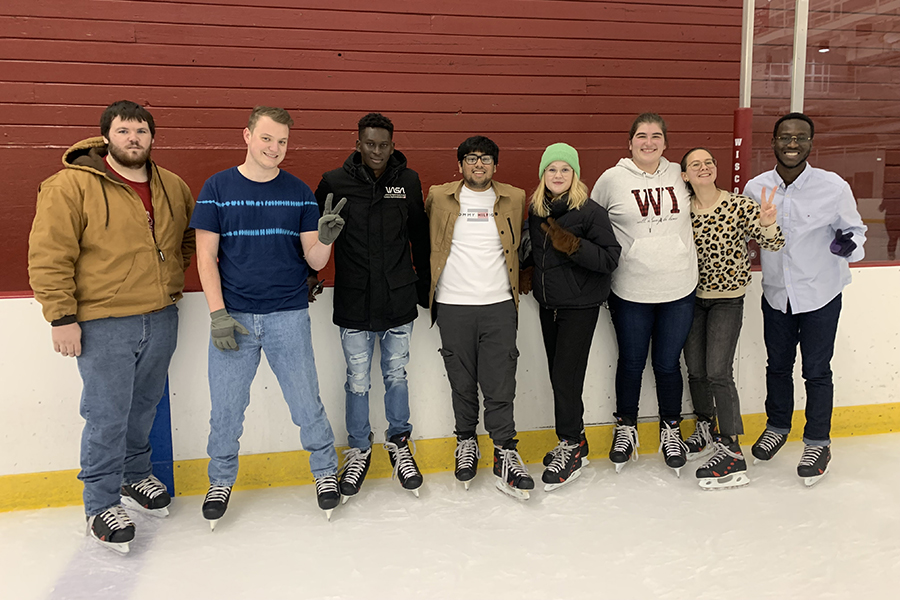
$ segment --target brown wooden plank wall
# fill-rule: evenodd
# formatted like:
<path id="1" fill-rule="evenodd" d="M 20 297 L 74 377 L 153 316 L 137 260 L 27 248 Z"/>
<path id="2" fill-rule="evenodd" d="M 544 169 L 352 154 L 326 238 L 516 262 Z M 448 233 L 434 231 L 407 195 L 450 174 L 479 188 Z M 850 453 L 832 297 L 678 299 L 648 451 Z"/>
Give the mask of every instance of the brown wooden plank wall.
<path id="1" fill-rule="evenodd" d="M 583 177 L 589 184 L 627 151 L 627 130 L 635 114 L 649 110 L 661 112 L 670 123 L 670 158 L 678 161 L 686 148 L 703 144 L 728 154 L 733 109 L 737 106 L 741 16 L 741 0 L 695 0 L 689 3 L 666 0 L 511 0 L 446 2 L 411 0 L 376 3 L 357 0 L 195 0 L 188 2 L 145 0 L 4 0 L 0 6 L 0 164 L 3 168 L 0 292 L 27 290 L 26 251 L 38 183 L 59 168 L 61 154 L 71 143 L 97 134 L 99 113 L 110 102 L 126 97 L 147 105 L 158 124 L 154 155 L 158 162 L 180 174 L 197 194 L 208 175 L 242 161 L 244 150 L 240 132 L 251 106 L 264 103 L 290 109 L 296 122 L 285 167 L 314 187 L 324 171 L 338 167 L 354 147 L 356 121 L 369 110 L 390 115 L 396 126 L 395 141 L 427 186 L 458 178 L 454 148 L 468 135 L 487 134 L 502 147 L 498 179 L 533 190 L 540 153 L 550 142 L 567 141 L 580 150 Z"/>

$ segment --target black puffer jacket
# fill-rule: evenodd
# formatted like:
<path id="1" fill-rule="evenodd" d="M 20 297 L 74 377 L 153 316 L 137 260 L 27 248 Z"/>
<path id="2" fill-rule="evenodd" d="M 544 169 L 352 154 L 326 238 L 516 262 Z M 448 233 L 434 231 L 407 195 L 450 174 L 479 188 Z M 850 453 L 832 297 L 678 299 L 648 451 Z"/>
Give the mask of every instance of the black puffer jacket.
<path id="1" fill-rule="evenodd" d="M 406 157 L 395 149 L 382 176 L 376 181 L 371 170 L 362 164 L 360 152 L 352 153 L 341 168 L 325 173 L 315 193 L 321 213 L 328 193 L 334 193 L 334 206 L 345 196 L 348 202 L 340 212 L 346 224 L 334 244 L 335 277 L 333 322 L 340 327 L 372 331 L 382 331 L 411 322 L 417 315 L 416 302 L 427 308 L 430 277 L 430 235 L 418 174 L 407 167 Z"/>
<path id="2" fill-rule="evenodd" d="M 567 194 L 551 202 L 550 214 L 560 226 L 580 238 L 580 246 L 574 254 L 568 255 L 555 249 L 548 235 L 540 227 L 548 220 L 533 213 L 533 206 L 529 215 L 529 227 L 533 265 L 533 290 L 537 301 L 545 308 L 584 308 L 598 306 L 606 300 L 610 292 L 611 274 L 617 265 L 621 249 L 616 239 L 606 210 L 589 199 L 578 209 L 569 209 L 567 205 Z"/>

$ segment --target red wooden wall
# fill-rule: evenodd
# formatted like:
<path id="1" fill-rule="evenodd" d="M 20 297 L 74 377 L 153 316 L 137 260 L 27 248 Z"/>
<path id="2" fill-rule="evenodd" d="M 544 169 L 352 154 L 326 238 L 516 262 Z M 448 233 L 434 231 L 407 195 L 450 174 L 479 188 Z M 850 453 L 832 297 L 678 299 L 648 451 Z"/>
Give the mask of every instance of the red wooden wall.
<path id="1" fill-rule="evenodd" d="M 670 130 L 669 158 L 678 161 L 686 148 L 703 144 L 728 153 L 733 111 L 737 106 L 742 0 L 647 0 L 611 2 L 596 0 L 461 0 L 454 2 L 395 0 L 384 4 L 357 0 L 264 0 L 251 6 L 240 0 L 157 1 L 93 0 L 4 0 L 0 5 L 0 168 L 2 172 L 0 235 L 0 292 L 27 291 L 26 244 L 39 182 L 60 168 L 61 152 L 75 141 L 98 134 L 98 117 L 108 103 L 126 97 L 148 106 L 157 121 L 154 159 L 181 175 L 197 194 L 208 175 L 242 161 L 245 149 L 240 135 L 250 108 L 259 103 L 289 108 L 296 122 L 284 167 L 315 187 L 322 173 L 340 165 L 354 146 L 356 121 L 366 112 L 379 111 L 393 118 L 396 142 L 427 186 L 458 178 L 454 148 L 469 135 L 488 134 L 502 147 L 497 179 L 533 190 L 540 153 L 548 144 L 564 140 L 580 150 L 583 178 L 589 185 L 627 151 L 627 130 L 636 113 L 656 110 L 667 118 Z"/>

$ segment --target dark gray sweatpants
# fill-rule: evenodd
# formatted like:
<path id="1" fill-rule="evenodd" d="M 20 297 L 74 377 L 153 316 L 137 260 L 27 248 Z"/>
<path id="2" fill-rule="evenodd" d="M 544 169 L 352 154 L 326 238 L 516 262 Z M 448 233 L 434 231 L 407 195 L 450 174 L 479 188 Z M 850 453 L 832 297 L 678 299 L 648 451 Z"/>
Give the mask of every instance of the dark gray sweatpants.
<path id="1" fill-rule="evenodd" d="M 513 406 L 515 392 L 518 351 L 516 347 L 517 314 L 514 302 L 510 301 L 481 306 L 437 304 L 436 321 L 440 330 L 442 345 L 441 351 L 450 384 L 457 435 L 466 436 L 475 432 L 479 415 L 478 388 L 480 384 L 484 402 L 484 425 L 494 443 L 501 446 L 516 436 Z"/>

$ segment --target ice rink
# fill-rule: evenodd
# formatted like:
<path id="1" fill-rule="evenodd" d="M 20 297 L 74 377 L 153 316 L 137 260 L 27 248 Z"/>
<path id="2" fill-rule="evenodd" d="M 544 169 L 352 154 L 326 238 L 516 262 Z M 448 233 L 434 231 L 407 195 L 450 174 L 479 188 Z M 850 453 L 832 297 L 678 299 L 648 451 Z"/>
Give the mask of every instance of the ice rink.
<path id="1" fill-rule="evenodd" d="M 541 465 L 528 465 L 539 486 L 526 503 L 499 493 L 489 469 L 482 469 L 468 492 L 448 473 L 428 474 L 419 499 L 389 479 L 367 480 L 361 494 L 335 510 L 330 524 L 316 505 L 313 486 L 234 492 L 228 512 L 213 534 L 200 513 L 201 496 L 176 497 L 166 520 L 136 515 L 137 534 L 129 555 L 119 556 L 85 537 L 82 506 L 0 514 L 0 595 L 4 600 L 143 599 L 508 599 L 602 598 L 633 599 L 894 599 L 900 596 L 900 433 L 835 440 L 830 472 L 816 487 L 806 488 L 795 472 L 803 445 L 789 442 L 770 463 L 749 466 L 750 486 L 714 492 L 699 489 L 690 462 L 677 480 L 658 454 L 643 455 L 617 475 L 599 447 L 580 480 L 548 494 L 539 482 Z"/>

